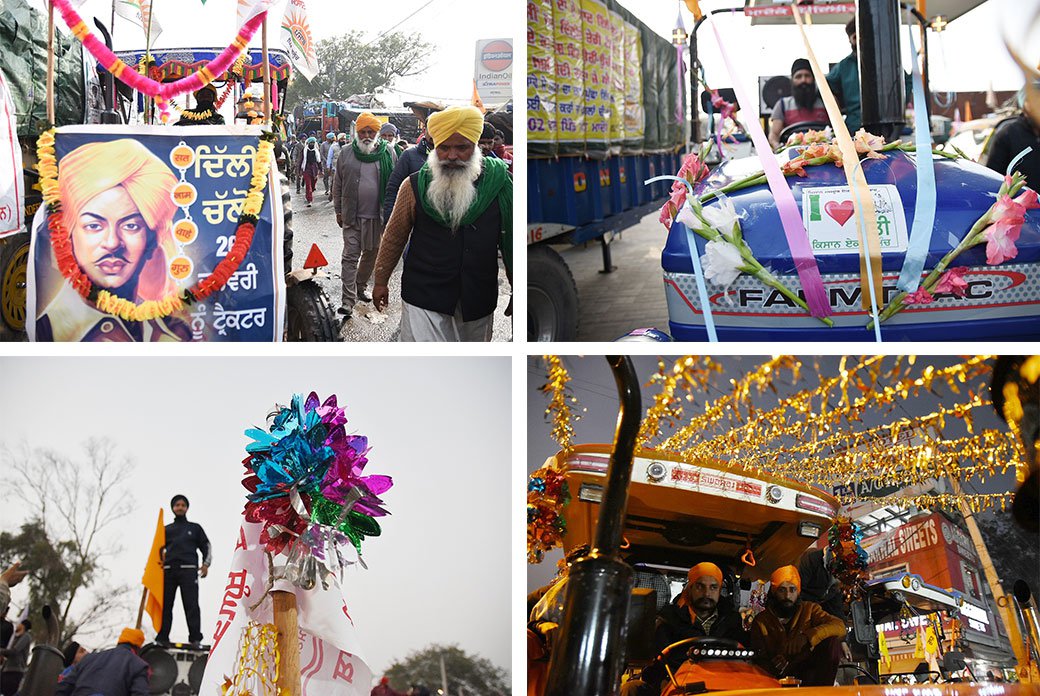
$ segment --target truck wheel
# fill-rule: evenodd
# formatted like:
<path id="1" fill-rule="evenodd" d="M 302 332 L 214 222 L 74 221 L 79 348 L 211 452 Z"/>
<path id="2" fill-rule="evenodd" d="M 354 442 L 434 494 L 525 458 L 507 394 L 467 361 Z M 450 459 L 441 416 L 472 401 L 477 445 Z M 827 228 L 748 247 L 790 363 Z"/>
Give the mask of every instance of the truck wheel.
<path id="1" fill-rule="evenodd" d="M 545 244 L 528 248 L 528 341 L 572 341 L 577 339 L 579 308 L 577 288 L 571 272 L 561 256 L 550 247 Z"/>
<path id="2" fill-rule="evenodd" d="M 286 299 L 287 307 L 287 341 L 324 342 L 335 341 L 338 336 L 338 325 L 328 298 L 321 286 L 312 280 L 306 280 L 288 287 Z"/>
<path id="3" fill-rule="evenodd" d="M 12 236 L 0 243 L 0 313 L 5 327 L 17 333 L 25 331 L 26 315 L 26 299 L 27 269 L 30 248 L 29 235 L 25 233 Z"/>

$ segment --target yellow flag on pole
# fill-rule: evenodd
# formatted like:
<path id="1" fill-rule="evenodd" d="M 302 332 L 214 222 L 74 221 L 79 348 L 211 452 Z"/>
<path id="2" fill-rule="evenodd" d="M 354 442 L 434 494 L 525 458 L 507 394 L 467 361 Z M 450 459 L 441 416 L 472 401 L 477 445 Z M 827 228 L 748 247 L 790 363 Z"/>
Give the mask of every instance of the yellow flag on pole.
<path id="1" fill-rule="evenodd" d="M 486 110 L 483 104 L 478 92 L 476 80 L 473 80 L 473 86 L 472 105 L 481 111 L 481 113 L 486 113 Z"/>
<path id="2" fill-rule="evenodd" d="M 878 644 L 880 657 L 879 661 L 883 662 L 887 665 L 891 665 L 891 659 L 886 638 L 883 631 L 878 631 Z"/>
<path id="3" fill-rule="evenodd" d="M 925 639 L 923 627 L 918 626 L 914 648 L 913 657 L 918 658 L 925 658 Z"/>
<path id="4" fill-rule="evenodd" d="M 161 550 L 165 545 L 165 527 L 163 521 L 163 510 L 160 509 L 154 538 L 142 579 L 142 583 L 147 591 L 147 597 L 145 601 L 145 610 L 150 617 L 154 628 L 157 633 L 161 630 L 162 624 L 164 578 Z"/>
<path id="5" fill-rule="evenodd" d="M 699 6 L 699 0 L 685 0 L 685 3 L 689 11 L 694 15 L 694 19 L 699 21 L 703 17 L 703 13 Z"/>

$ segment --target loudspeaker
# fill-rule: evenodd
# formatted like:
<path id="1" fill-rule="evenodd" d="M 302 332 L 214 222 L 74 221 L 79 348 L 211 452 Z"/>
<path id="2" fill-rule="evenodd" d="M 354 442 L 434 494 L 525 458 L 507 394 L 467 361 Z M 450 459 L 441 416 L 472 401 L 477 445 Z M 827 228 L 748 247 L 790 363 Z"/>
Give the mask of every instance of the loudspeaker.
<path id="1" fill-rule="evenodd" d="M 782 75 L 767 77 L 759 77 L 759 104 L 760 116 L 767 117 L 771 115 L 773 108 L 781 98 L 791 95 L 791 81 L 789 76 Z"/>
<path id="2" fill-rule="evenodd" d="M 156 696 L 196 696 L 199 692 L 209 652 L 208 648 L 194 649 L 179 643 L 167 648 L 154 644 L 148 644 L 142 649 L 140 655 L 151 667 L 150 693 Z"/>

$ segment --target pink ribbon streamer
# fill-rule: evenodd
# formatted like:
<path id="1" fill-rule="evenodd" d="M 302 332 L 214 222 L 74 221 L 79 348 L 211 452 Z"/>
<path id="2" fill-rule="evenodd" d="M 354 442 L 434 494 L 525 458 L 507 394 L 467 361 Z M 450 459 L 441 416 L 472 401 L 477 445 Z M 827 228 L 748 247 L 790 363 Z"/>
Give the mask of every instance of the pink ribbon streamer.
<path id="1" fill-rule="evenodd" d="M 199 71 L 173 82 L 161 83 L 142 75 L 128 65 L 118 78 L 129 86 L 151 97 L 160 97 L 167 99 L 198 90 L 208 82 Z M 82 40 L 83 46 L 109 71 L 120 59 L 103 43 L 89 32 Z M 227 71 L 243 50 L 232 43 L 205 67 L 215 78 Z M 53 4 L 60 12 L 64 21 L 70 29 L 84 21 L 67 0 L 53 0 Z M 242 39 L 242 46 L 246 45 L 263 23 L 266 11 L 252 18 L 237 33 Z"/>
<path id="2" fill-rule="evenodd" d="M 792 192 L 788 185 L 757 118 L 749 118 L 746 125 L 765 173 L 769 188 L 774 198 L 795 267 L 799 277 L 810 313 L 813 317 L 822 318 L 832 315 L 826 291 L 799 211 Z M 737 95 L 737 103 L 747 105 L 752 103 L 739 81 L 721 36 L 714 22 L 709 19 L 723 59 Z"/>

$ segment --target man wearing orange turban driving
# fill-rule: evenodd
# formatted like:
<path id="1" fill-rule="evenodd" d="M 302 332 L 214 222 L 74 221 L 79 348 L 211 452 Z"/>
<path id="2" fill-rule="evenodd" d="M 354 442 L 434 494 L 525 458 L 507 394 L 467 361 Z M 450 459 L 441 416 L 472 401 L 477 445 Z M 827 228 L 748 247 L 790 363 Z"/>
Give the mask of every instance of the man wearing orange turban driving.
<path id="1" fill-rule="evenodd" d="M 500 250 L 507 274 L 511 278 L 512 183 L 503 160 L 483 158 L 477 144 L 483 129 L 483 115 L 474 107 L 454 107 L 430 115 L 426 128 L 435 145 L 422 168 L 401 185 L 382 241 L 376 263 L 373 299 L 377 310 L 386 308 L 389 298 L 388 282 L 407 243 L 409 247 L 402 275 L 402 298 L 401 341 L 491 341 L 494 311 L 498 301 L 498 258 Z"/>
<path id="2" fill-rule="evenodd" d="M 802 686 L 829 686 L 834 684 L 838 665 L 843 653 L 842 645 L 846 634 L 844 623 L 821 608 L 819 604 L 800 598 L 801 580 L 797 567 L 788 565 L 777 569 L 770 578 L 771 585 L 764 610 L 756 616 L 750 630 L 751 647 L 755 650 L 757 662 L 779 678 L 789 676 L 799 678 Z"/>
<path id="3" fill-rule="evenodd" d="M 722 599 L 721 594 L 725 579 L 721 570 L 715 563 L 701 562 L 688 570 L 688 582 L 675 600 L 661 608 L 656 619 L 654 642 L 655 652 L 660 653 L 670 645 L 689 638 L 717 638 L 735 641 L 743 646 L 747 645 L 747 634 L 743 629 L 741 616 L 732 606 L 728 598 Z M 659 694 L 667 676 L 665 665 L 674 673 L 686 658 L 687 649 L 671 651 L 665 661 L 656 661 L 643 670 L 641 679 L 628 681 L 622 691 L 623 696 L 635 694 L 642 696 Z"/>

